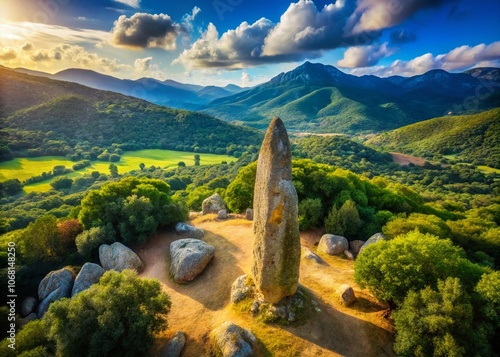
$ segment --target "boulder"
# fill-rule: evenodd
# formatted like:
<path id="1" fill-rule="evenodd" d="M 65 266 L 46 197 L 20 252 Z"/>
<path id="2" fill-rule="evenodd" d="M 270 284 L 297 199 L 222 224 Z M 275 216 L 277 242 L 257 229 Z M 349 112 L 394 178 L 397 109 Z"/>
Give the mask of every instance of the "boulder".
<path id="1" fill-rule="evenodd" d="M 25 317 L 16 319 L 16 323 L 19 329 L 20 328 L 21 328 L 29 322 L 37 319 L 38 318 L 36 313 L 32 312 Z"/>
<path id="2" fill-rule="evenodd" d="M 36 311 L 36 309 L 38 305 L 38 301 L 36 298 L 32 297 L 28 297 L 23 300 L 23 301 L 21 305 L 21 316 L 26 317 Z"/>
<path id="3" fill-rule="evenodd" d="M 66 297 L 70 297 L 70 291 L 65 291 L 62 286 L 53 291 L 45 298 L 41 301 L 39 306 L 38 307 L 37 314 L 38 318 L 42 318 L 48 310 L 50 304 L 56 301 Z"/>
<path id="4" fill-rule="evenodd" d="M 297 291 L 299 274 L 301 251 L 298 218 L 298 197 L 292 181 L 291 156 L 290 142 L 283 122 L 277 116 L 271 122 L 266 132 L 259 154 L 254 192 L 254 217 L 253 230 L 254 234 L 252 276 L 257 290 L 263 295 L 265 300 L 271 303 L 279 302 L 284 297 L 293 295 Z"/>
<path id="5" fill-rule="evenodd" d="M 253 291 L 252 287 L 248 285 L 248 280 L 250 279 L 249 275 L 245 275 L 238 277 L 234 283 L 232 284 L 231 291 L 231 296 L 230 298 L 232 303 L 237 303 L 252 295 Z"/>
<path id="6" fill-rule="evenodd" d="M 363 245 L 360 249 L 359 253 L 357 254 L 361 254 L 366 247 L 378 242 L 382 240 L 387 240 L 385 236 L 381 233 L 377 233 L 373 235 L 363 244 Z"/>
<path id="7" fill-rule="evenodd" d="M 253 209 L 248 208 L 245 213 L 245 216 L 247 220 L 253 221 L 253 218 L 254 214 Z"/>
<path id="8" fill-rule="evenodd" d="M 349 248 L 354 255 L 360 254 L 359 253 L 361 248 L 365 242 L 366 241 L 358 240 L 354 240 L 349 242 Z"/>
<path id="9" fill-rule="evenodd" d="M 200 239 L 204 236 L 204 231 L 200 228 L 198 228 L 183 222 L 178 222 L 175 227 L 177 235 L 181 235 L 187 238 L 191 238 Z"/>
<path id="10" fill-rule="evenodd" d="M 70 296 L 74 278 L 73 272 L 68 268 L 62 268 L 62 269 L 48 273 L 42 280 L 39 285 L 38 290 L 38 296 L 40 301 L 44 300 L 47 297 L 53 292 L 58 289 L 60 289 L 63 296 Z"/>
<path id="11" fill-rule="evenodd" d="M 185 333 L 181 331 L 177 331 L 174 336 L 174 337 L 169 340 L 167 344 L 163 347 L 158 356 L 161 357 L 179 357 L 185 345 L 186 339 Z"/>
<path id="12" fill-rule="evenodd" d="M 338 297 L 343 305 L 348 306 L 355 302 L 356 301 L 356 297 L 353 288 L 346 284 L 342 284 L 337 290 L 336 293 Z"/>
<path id="13" fill-rule="evenodd" d="M 72 290 L 71 297 L 75 296 L 78 293 L 87 289 L 92 285 L 98 282 L 100 278 L 105 272 L 103 268 L 97 264 L 88 262 L 84 264 L 76 278 Z"/>
<path id="14" fill-rule="evenodd" d="M 171 261 L 170 272 L 177 283 L 185 283 L 193 280 L 201 273 L 212 258 L 213 258 L 215 251 L 214 247 L 200 240 L 190 238 L 177 240 L 171 243 L 170 248 Z"/>
<path id="15" fill-rule="evenodd" d="M 254 355 L 254 347 L 257 341 L 254 335 L 250 332 L 231 322 L 227 321 L 222 324 L 212 331 L 211 336 L 212 347 L 215 351 L 215 355 L 225 357 L 249 357 Z"/>
<path id="16" fill-rule="evenodd" d="M 330 255 L 337 255 L 341 254 L 348 249 L 348 242 L 346 238 L 341 236 L 329 234 L 324 234 L 321 238 L 318 246 L 318 250 L 319 250 Z"/>
<path id="17" fill-rule="evenodd" d="M 227 207 L 226 203 L 219 194 L 215 194 L 205 199 L 202 203 L 202 215 L 204 215 L 212 213 L 217 214 L 220 210 L 224 210 L 228 208 Z"/>
<path id="18" fill-rule="evenodd" d="M 218 217 L 216 218 L 224 220 L 228 218 L 227 210 L 223 209 L 225 210 L 220 210 L 218 213 Z"/>
<path id="19" fill-rule="evenodd" d="M 126 269 L 133 269 L 139 271 L 143 267 L 143 263 L 137 254 L 132 251 L 132 250 L 121 243 L 116 242 L 110 245 L 104 244 L 99 247 L 99 258 L 102 266 L 104 270 L 111 270 L 122 271 Z"/>

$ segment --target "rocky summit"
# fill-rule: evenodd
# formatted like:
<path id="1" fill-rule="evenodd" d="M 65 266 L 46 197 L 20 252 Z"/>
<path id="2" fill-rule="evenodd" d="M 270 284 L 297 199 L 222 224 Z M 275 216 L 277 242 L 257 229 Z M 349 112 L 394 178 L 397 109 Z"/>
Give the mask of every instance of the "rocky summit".
<path id="1" fill-rule="evenodd" d="M 298 221 L 298 201 L 297 194 L 292 182 L 291 159 L 291 150 L 287 132 L 283 123 L 280 118 L 274 118 L 270 124 L 261 147 L 258 161 L 254 195 L 254 223 L 253 227 L 254 235 L 252 274 L 257 290 L 261 292 L 266 301 L 273 303 L 280 301 L 284 297 L 293 295 L 297 289 L 298 284 L 300 261 L 300 239 Z"/>

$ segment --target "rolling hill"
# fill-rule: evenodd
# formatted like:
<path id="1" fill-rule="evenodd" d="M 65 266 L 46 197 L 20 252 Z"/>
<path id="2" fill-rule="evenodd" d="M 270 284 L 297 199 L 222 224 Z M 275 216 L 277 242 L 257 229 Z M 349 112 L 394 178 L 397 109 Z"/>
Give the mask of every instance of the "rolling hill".
<path id="1" fill-rule="evenodd" d="M 500 107 L 492 110 L 470 115 L 440 117 L 400 128 L 377 136 L 366 142 L 367 145 L 380 148 L 387 151 L 396 151 L 431 158 L 436 155 L 457 155 L 460 160 L 500 168 Z"/>
<path id="2" fill-rule="evenodd" d="M 219 153 L 225 153 L 231 145 L 231 151 L 243 151 L 251 145 L 259 146 L 263 134 L 253 129 L 227 123 L 205 114 L 174 109 L 156 105 L 142 100 L 107 91 L 101 91 L 73 83 L 32 76 L 0 67 L 0 114 L 2 143 L 0 152 L 4 157 L 21 156 L 28 153 L 37 157 L 44 154 L 57 155 L 71 155 L 78 151 L 80 146 L 105 148 L 115 144 L 126 150 L 157 148 Z"/>
<path id="3" fill-rule="evenodd" d="M 279 116 L 283 118 L 288 128 L 297 131 L 333 132 L 344 133 L 369 133 L 385 131 L 446 114 L 450 111 L 462 111 L 465 98 L 475 95 L 476 90 L 484 85 L 485 78 L 478 78 L 468 73 L 453 74 L 442 70 L 434 70 L 421 75 L 408 78 L 396 76 L 387 78 L 372 76 L 357 77 L 343 73 L 334 67 L 306 62 L 290 72 L 280 74 L 268 82 L 243 92 L 227 97 L 216 99 L 203 108 L 205 112 L 228 121 L 243 122 L 253 127 L 264 128 L 273 116 Z M 498 95 L 489 95 L 479 102 L 476 109 L 496 107 L 500 101 Z M 500 92 L 500 82 L 491 83 L 493 94 Z"/>

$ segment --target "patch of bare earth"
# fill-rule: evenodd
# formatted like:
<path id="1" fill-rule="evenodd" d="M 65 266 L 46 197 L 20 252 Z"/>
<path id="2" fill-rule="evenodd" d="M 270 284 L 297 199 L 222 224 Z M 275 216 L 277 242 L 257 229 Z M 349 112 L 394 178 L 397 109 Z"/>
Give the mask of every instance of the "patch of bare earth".
<path id="1" fill-rule="evenodd" d="M 399 165 L 403 166 L 408 165 L 411 163 L 416 165 L 419 166 L 424 166 L 428 161 L 422 158 L 400 153 L 390 152 L 390 154 L 392 157 L 394 162 Z"/>
<path id="2" fill-rule="evenodd" d="M 260 342 L 261 348 L 256 355 L 273 356 L 392 356 L 393 327 L 384 317 L 386 306 L 380 303 L 366 291 L 359 288 L 353 281 L 353 262 L 345 259 L 319 254 L 329 265 L 321 265 L 303 258 L 300 270 L 300 282 L 311 294 L 321 310 L 311 317 L 307 323 L 299 327 L 280 326 L 258 322 L 248 313 L 238 312 L 230 303 L 230 287 L 237 277 L 250 272 L 252 260 L 252 223 L 242 219 L 216 220 L 214 216 L 194 218 L 192 223 L 206 231 L 203 240 L 217 248 L 215 256 L 203 273 L 190 283 L 182 285 L 176 284 L 169 275 L 169 247 L 171 242 L 181 238 L 172 231 L 161 232 L 136 250 L 145 264 L 145 269 L 139 276 L 159 280 L 173 303 L 168 318 L 168 326 L 156 348 L 160 347 L 178 330 L 184 331 L 188 337 L 182 356 L 204 356 L 209 332 L 223 321 L 230 320 L 253 332 Z M 335 290 L 343 283 L 351 284 L 359 300 L 349 307 L 343 307 L 335 297 Z M 315 243 L 320 240 L 320 231 L 302 233 L 302 245 L 316 252 Z"/>

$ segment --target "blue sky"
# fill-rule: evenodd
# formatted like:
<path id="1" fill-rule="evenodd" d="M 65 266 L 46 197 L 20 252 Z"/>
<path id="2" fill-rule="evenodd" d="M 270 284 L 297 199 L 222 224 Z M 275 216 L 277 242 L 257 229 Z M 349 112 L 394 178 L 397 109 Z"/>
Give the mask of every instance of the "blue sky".
<path id="1" fill-rule="evenodd" d="M 168 78 L 190 83 L 223 85 L 229 83 L 248 86 L 263 82 L 281 72 L 290 70 L 307 60 L 333 65 L 348 73 L 359 75 L 372 74 L 381 76 L 398 75 L 411 76 L 437 68 L 455 72 L 479 66 L 500 66 L 500 0 L 475 0 L 357 0 L 317 1 L 221 0 L 200 1 L 186 0 L 179 2 L 148 0 L 0 0 L 0 64 L 10 67 L 21 67 L 53 73 L 71 67 L 90 69 L 122 78 L 152 77 L 164 80 Z"/>

